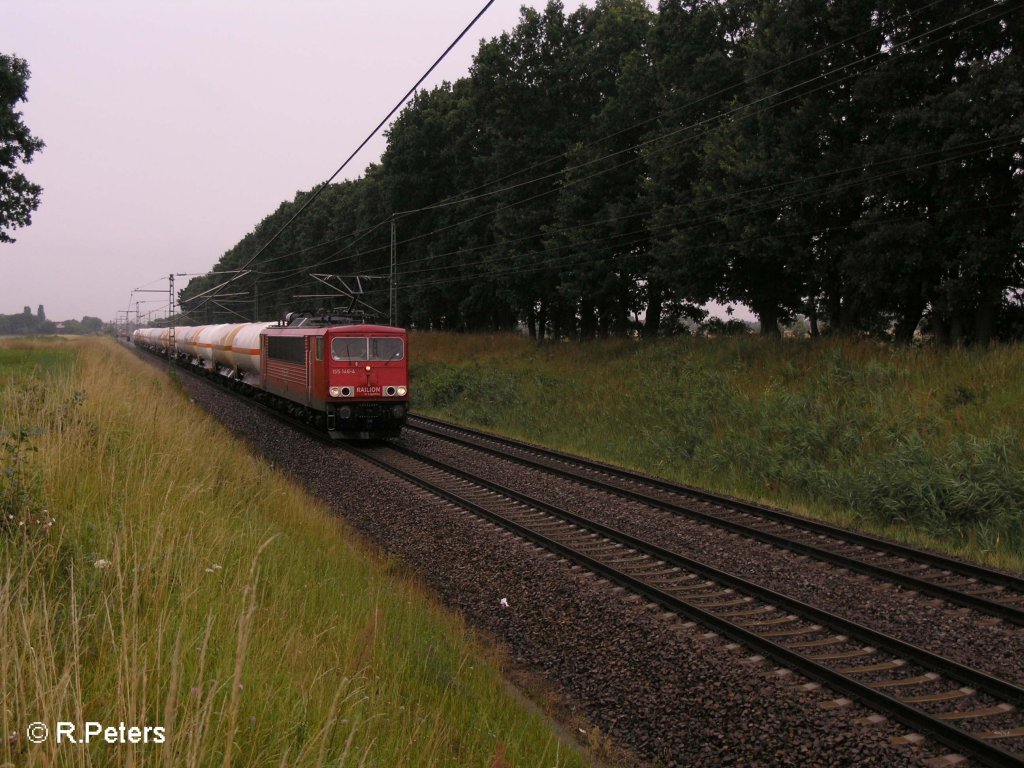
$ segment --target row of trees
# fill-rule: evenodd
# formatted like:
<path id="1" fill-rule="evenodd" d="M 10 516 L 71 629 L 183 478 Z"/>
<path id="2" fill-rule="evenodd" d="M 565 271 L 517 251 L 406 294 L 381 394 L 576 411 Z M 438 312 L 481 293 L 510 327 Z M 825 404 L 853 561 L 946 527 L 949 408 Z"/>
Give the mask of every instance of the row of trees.
<path id="1" fill-rule="evenodd" d="M 418 94 L 389 129 L 387 153 L 358 180 L 330 186 L 271 246 L 253 258 L 313 192 L 299 194 L 268 217 L 220 259 L 217 270 L 252 269 L 231 285 L 235 298 L 211 301 L 209 291 L 225 274 L 193 280 L 181 296 L 197 320 L 226 319 L 232 313 L 269 316 L 316 301 L 295 296 L 318 293 L 309 272 L 387 275 L 393 230 L 399 277 L 399 323 L 431 328 L 504 329 L 526 324 L 534 337 L 677 333 L 711 301 L 747 304 L 769 334 L 802 313 L 813 332 L 890 332 L 906 342 L 923 321 L 942 341 L 979 342 L 1018 332 L 1024 271 L 1024 74 L 1020 61 L 1022 17 L 1008 1 L 952 0 L 661 0 L 655 12 L 641 0 L 600 0 L 569 15 L 554 1 L 541 13 L 525 8 L 515 30 L 481 44 L 468 78 Z M 367 297 L 386 307 L 384 290 Z"/>
<path id="2" fill-rule="evenodd" d="M 43 305 L 38 305 L 37 313 L 33 314 L 29 306 L 25 306 L 22 313 L 6 315 L 0 313 L 0 335 L 30 335 L 59 333 L 64 334 L 86 334 L 112 330 L 110 326 L 100 319 L 88 316 L 83 317 L 81 321 L 77 320 L 70 320 L 55 322 L 47 319 Z"/>

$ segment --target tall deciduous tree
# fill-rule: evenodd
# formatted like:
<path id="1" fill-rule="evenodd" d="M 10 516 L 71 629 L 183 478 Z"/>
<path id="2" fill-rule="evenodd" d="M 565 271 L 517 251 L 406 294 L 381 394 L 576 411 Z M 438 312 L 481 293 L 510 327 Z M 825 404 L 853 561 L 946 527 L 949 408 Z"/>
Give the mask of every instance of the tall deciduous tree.
<path id="1" fill-rule="evenodd" d="M 26 61 L 0 53 L 0 242 L 15 242 L 8 232 L 13 229 L 31 224 L 31 214 L 38 206 L 42 187 L 31 182 L 17 169 L 21 163 L 30 163 L 35 153 L 44 147 L 44 143 L 32 135 L 22 121 L 22 114 L 16 110 L 17 105 L 25 100 L 30 73 Z"/>
<path id="2" fill-rule="evenodd" d="M 845 231 L 859 214 L 859 192 L 849 186 L 851 165 L 855 175 L 858 147 L 857 106 L 849 87 L 867 56 L 879 50 L 879 34 L 872 29 L 872 3 L 859 0 L 833 4 L 799 0 L 784 5 L 774 0 L 762 0 L 751 5 L 749 17 L 738 17 L 731 37 L 739 40 L 733 59 L 743 63 L 744 86 L 740 103 L 710 136 L 702 172 L 705 188 L 721 218 L 725 242 L 716 249 L 722 262 L 720 291 L 727 300 L 745 302 L 758 316 L 764 333 L 778 334 L 778 323 L 805 309 L 812 315 L 822 292 L 835 304 L 842 298 L 840 282 L 836 278 L 836 252 L 842 250 Z"/>
<path id="3" fill-rule="evenodd" d="M 653 211 L 650 223 L 653 264 L 648 278 L 652 296 L 660 297 L 668 333 L 684 318 L 699 319 L 704 315 L 698 306 L 716 298 L 727 299 L 724 293 L 725 260 L 721 244 L 728 238 L 711 205 L 701 170 L 704 164 L 708 134 L 737 99 L 742 98 L 742 60 L 737 57 L 734 30 L 741 25 L 729 6 L 712 0 L 661 0 L 651 39 L 651 53 L 659 117 L 644 148 L 646 163 L 646 198 Z M 649 306 L 648 321 L 654 320 Z"/>
<path id="4" fill-rule="evenodd" d="M 644 336 L 684 329 L 683 319 L 703 319 L 708 301 L 742 302 L 755 311 L 768 334 L 800 311 L 832 332 L 889 332 L 908 341 L 923 317 L 945 341 L 983 342 L 1014 324 L 1024 290 L 1024 76 L 1020 57 L 1024 23 L 1011 2 L 888 0 L 659 0 L 656 14 L 644 0 L 598 0 L 569 14 L 554 0 L 541 11 L 525 8 L 515 29 L 481 45 L 468 78 L 418 94 L 391 127 L 387 153 L 362 179 L 333 186 L 254 263 L 261 313 L 296 308 L 296 295 L 315 293 L 306 276 L 311 271 L 385 274 L 389 267 L 391 221 L 396 222 L 401 323 L 430 328 L 507 329 L 523 324 L 535 338 L 632 333 L 642 316 Z M 300 192 L 222 257 L 222 269 L 244 265 L 306 198 Z M 192 282 L 182 296 L 197 296 L 220 277 Z"/>
<path id="5" fill-rule="evenodd" d="M 641 142 L 654 113 L 653 78 L 647 45 L 654 16 L 642 0 L 599 0 L 594 8 L 582 16 L 583 28 L 578 56 L 585 76 L 575 84 L 579 98 L 579 140 L 567 153 L 568 163 L 556 203 L 557 218 L 547 234 L 546 244 L 555 259 L 564 264 L 560 280 L 562 297 L 578 308 L 581 336 L 624 334 L 629 326 L 631 314 L 650 302 L 655 307 L 648 315 L 655 327 L 660 313 L 660 297 L 649 292 L 649 238 L 647 224 L 649 208 L 644 198 L 644 169 Z"/>
<path id="6" fill-rule="evenodd" d="M 888 61 L 860 85 L 875 98 L 874 119 L 863 127 L 871 158 L 896 162 L 896 169 L 868 188 L 863 255 L 859 277 L 873 288 L 882 308 L 895 315 L 897 335 L 907 339 L 924 313 L 939 337 L 950 342 L 987 342 L 993 333 L 994 321 L 1008 287 L 1019 285 L 1023 260 L 1020 220 L 1024 172 L 1021 150 L 1024 133 L 1024 93 L 1021 65 L 1022 26 L 1018 15 L 1001 2 L 984 9 L 963 1 L 919 8 L 907 0 L 881 2 L 878 18 L 887 36 Z"/>

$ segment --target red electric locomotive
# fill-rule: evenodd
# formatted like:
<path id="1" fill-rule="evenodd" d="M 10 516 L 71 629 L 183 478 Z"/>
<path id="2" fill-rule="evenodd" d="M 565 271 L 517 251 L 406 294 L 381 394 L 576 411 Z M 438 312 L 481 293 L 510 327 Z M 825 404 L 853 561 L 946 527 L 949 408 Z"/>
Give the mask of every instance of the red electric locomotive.
<path id="1" fill-rule="evenodd" d="M 326 430 L 331 437 L 368 439 L 398 437 L 409 408 L 406 330 L 400 328 L 353 322 L 353 318 L 292 313 L 283 324 L 266 322 L 176 327 L 173 337 L 167 328 L 137 329 L 132 340 L 139 346 L 170 357 L 296 418 Z"/>
<path id="2" fill-rule="evenodd" d="M 290 402 L 290 408 L 323 423 L 330 435 L 336 438 L 389 438 L 398 436 L 409 408 L 407 352 L 407 332 L 400 328 L 368 324 L 340 325 L 331 317 L 289 316 L 285 326 L 264 328 L 260 336 L 260 391 Z"/>

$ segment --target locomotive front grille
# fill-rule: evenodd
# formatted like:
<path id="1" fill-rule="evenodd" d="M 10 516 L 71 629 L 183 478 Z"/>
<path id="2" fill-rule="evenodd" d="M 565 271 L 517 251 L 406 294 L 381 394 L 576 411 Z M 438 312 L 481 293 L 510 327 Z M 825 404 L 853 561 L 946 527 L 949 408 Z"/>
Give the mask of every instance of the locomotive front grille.
<path id="1" fill-rule="evenodd" d="M 382 417 L 384 414 L 382 405 L 373 403 L 375 404 L 357 404 L 354 409 L 354 416 L 357 418 L 364 418 L 369 419 Z"/>

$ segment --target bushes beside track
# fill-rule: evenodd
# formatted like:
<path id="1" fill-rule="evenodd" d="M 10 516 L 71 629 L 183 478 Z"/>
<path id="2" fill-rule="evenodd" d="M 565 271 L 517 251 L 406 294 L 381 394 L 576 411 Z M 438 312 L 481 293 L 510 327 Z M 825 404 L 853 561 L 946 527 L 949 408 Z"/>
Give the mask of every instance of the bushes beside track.
<path id="1" fill-rule="evenodd" d="M 519 336 L 462 336 L 420 332 L 410 341 L 414 410 L 475 425 L 681 481 L 948 550 L 1021 570 L 1024 566 L 1024 348 L 1017 346 L 978 350 L 912 349 L 836 340 L 779 341 L 750 337 L 708 339 L 689 337 L 646 343 L 625 340 L 537 345 Z"/>
<path id="2" fill-rule="evenodd" d="M 580 766 L 583 760 L 558 740 L 540 716 L 527 710 L 506 689 L 494 660 L 474 643 L 458 620 L 444 613 L 394 566 L 360 549 L 341 522 L 250 453 L 188 399 L 164 372 L 137 359 L 107 338 L 77 341 L 0 344 L 0 500 L 5 504 L 0 539 L 0 762 L 7 765 L 290 766 Z M 90 745 L 30 744 L 28 724 L 41 721 L 54 732 L 57 721 L 86 722 L 164 729 L 162 743 L 110 745 L 94 738 Z"/>

